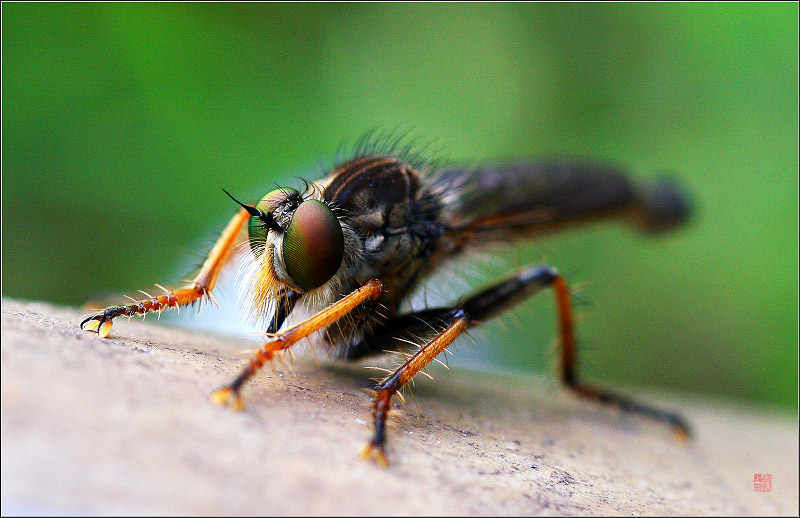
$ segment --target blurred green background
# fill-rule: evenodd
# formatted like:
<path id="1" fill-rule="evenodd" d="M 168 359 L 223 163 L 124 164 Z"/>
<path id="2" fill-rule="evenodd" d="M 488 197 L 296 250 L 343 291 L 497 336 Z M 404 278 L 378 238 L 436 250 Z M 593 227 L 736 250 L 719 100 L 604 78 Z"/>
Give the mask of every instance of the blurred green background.
<path id="1" fill-rule="evenodd" d="M 339 144 L 351 142 L 371 128 L 400 128 L 434 142 L 453 161 L 491 160 L 553 153 L 603 158 L 631 166 L 643 175 L 670 169 L 692 190 L 698 210 L 691 226 L 670 236 L 648 239 L 610 223 L 580 229 L 515 249 L 513 263 L 546 260 L 580 284 L 590 305 L 580 308 L 584 374 L 594 380 L 640 384 L 796 406 L 798 375 L 798 4 L 510 4 L 2 4 L 2 290 L 3 296 L 77 305 L 100 293 L 152 288 L 153 282 L 174 283 L 197 261 L 234 208 L 219 187 L 245 197 L 259 195 L 293 174 L 318 173 L 317 159 L 332 159 Z M 463 351 L 506 367 L 541 370 L 553 359 L 546 349 L 556 330 L 551 296 L 539 296 Z"/>

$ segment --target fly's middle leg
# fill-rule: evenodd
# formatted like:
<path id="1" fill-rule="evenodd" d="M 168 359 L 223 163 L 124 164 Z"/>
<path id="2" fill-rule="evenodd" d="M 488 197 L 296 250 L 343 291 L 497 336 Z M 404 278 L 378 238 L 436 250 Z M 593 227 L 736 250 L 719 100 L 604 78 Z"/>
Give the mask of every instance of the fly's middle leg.
<path id="1" fill-rule="evenodd" d="M 392 397 L 421 370 L 432 361 L 441 353 L 468 327 L 470 320 L 465 311 L 456 309 L 436 320 L 441 322 L 446 318 L 450 322 L 434 339 L 422 347 L 399 368 L 379 384 L 375 398 L 373 414 L 374 420 L 374 434 L 373 438 L 362 451 L 362 458 L 373 458 L 380 464 L 384 466 L 388 465 L 384 449 L 386 437 L 386 423 L 391 404 Z"/>
<path id="2" fill-rule="evenodd" d="M 547 287 L 551 287 L 555 294 L 559 319 L 561 357 L 560 366 L 562 382 L 577 395 L 619 408 L 623 411 L 642 415 L 669 424 L 679 437 L 689 437 L 689 426 L 681 416 L 641 404 L 623 396 L 593 387 L 580 381 L 577 372 L 577 353 L 569 288 L 564 280 L 555 269 L 545 266 L 533 266 L 525 269 L 513 277 L 471 296 L 457 307 L 432 309 L 402 316 L 389 321 L 375 331 L 371 337 L 351 350 L 349 358 L 354 359 L 397 347 L 398 341 L 414 340 L 434 328 L 442 329 L 434 339 L 421 347 L 408 361 L 381 382 L 374 403 L 374 435 L 362 454 L 366 457 L 374 457 L 381 465 L 386 463 L 384 448 L 386 438 L 385 425 L 392 396 L 418 372 L 444 350 L 458 335 L 469 327 L 485 321 L 510 308 Z"/>

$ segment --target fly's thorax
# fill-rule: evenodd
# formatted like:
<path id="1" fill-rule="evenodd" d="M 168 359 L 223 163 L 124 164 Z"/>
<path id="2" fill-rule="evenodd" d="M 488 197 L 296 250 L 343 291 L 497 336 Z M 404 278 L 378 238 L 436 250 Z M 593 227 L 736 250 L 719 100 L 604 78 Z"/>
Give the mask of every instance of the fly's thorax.
<path id="1" fill-rule="evenodd" d="M 381 279 L 386 289 L 382 302 L 391 307 L 406 295 L 418 277 L 418 273 L 438 234 L 430 229 L 438 224 L 439 205 L 437 199 L 427 188 L 424 176 L 410 164 L 396 157 L 386 156 L 364 156 L 346 162 L 335 169 L 325 181 L 325 198 L 341 209 L 343 218 L 359 234 L 363 247 L 363 261 L 356 271 L 356 283 L 365 281 L 372 277 Z"/>
<path id="2" fill-rule="evenodd" d="M 418 197 L 422 181 L 421 176 L 412 166 L 397 158 L 388 156 L 367 156 L 354 159 L 344 163 L 335 169 L 326 181 L 324 197 L 343 210 L 351 220 L 359 222 L 355 225 L 362 231 L 376 230 L 386 225 L 398 227 L 408 222 L 408 211 Z"/>

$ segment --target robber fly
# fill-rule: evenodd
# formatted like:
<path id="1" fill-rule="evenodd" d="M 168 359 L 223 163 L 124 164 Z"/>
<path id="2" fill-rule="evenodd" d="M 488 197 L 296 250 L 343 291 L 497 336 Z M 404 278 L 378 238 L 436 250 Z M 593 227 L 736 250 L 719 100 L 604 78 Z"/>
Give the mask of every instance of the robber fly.
<path id="1" fill-rule="evenodd" d="M 407 353 L 404 363 L 378 383 L 373 402 L 373 435 L 361 454 L 385 466 L 386 421 L 394 395 L 466 330 L 507 310 L 547 287 L 555 293 L 560 332 L 560 378 L 577 395 L 666 423 L 680 436 L 689 437 L 689 425 L 678 415 L 650 407 L 584 383 L 577 374 L 576 344 L 569 288 L 564 278 L 551 266 L 530 265 L 449 307 L 435 307 L 404 313 L 399 308 L 414 289 L 445 262 L 469 250 L 497 243 L 531 238 L 563 227 L 604 219 L 624 220 L 648 231 L 665 231 L 685 221 L 689 211 L 685 194 L 675 182 L 664 178 L 649 183 L 635 181 L 619 168 L 590 161 L 539 161 L 467 168 L 452 167 L 422 160 L 408 149 L 363 141 L 354 152 L 320 180 L 307 184 L 303 192 L 288 187 L 271 190 L 251 206 L 233 199 L 240 207 L 211 250 L 199 273 L 183 288 L 100 311 L 84 320 L 81 327 L 107 337 L 114 318 L 188 305 L 210 297 L 221 269 L 240 242 L 239 233 L 247 225 L 246 258 L 242 271 L 252 316 L 263 325 L 267 338 L 235 379 L 212 393 L 212 402 L 243 409 L 242 387 L 269 361 L 306 337 L 316 336 L 335 357 L 354 360 L 404 347 Z"/>

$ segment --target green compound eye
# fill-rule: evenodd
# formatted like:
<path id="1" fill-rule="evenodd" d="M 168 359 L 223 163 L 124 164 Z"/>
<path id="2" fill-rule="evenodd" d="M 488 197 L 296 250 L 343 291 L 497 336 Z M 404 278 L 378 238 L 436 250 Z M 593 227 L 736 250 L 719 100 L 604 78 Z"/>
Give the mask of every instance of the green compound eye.
<path id="1" fill-rule="evenodd" d="M 298 207 L 284 236 L 283 245 L 283 256 L 287 272 L 297 285 L 307 290 L 312 290 L 324 284 L 336 273 L 342 262 L 344 250 L 344 236 L 338 219 L 325 203 L 315 200 L 307 200 Z"/>
<path id="2" fill-rule="evenodd" d="M 297 190 L 289 188 L 283 189 L 276 189 L 263 196 L 254 207 L 265 214 L 271 214 L 282 202 L 291 197 L 301 197 Z M 263 249 L 269 230 L 258 217 L 251 217 L 249 222 L 248 229 L 250 246 L 254 253 L 259 254 Z"/>

